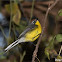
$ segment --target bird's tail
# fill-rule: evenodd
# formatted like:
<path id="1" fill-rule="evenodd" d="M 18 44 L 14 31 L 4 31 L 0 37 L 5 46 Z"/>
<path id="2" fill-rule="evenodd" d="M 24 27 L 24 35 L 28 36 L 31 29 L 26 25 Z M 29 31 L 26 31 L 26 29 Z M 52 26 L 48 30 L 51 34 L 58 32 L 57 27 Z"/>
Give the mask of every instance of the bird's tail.
<path id="1" fill-rule="evenodd" d="M 24 40 L 23 38 L 17 40 L 11 44 L 6 48 L 5 49 L 4 51 L 6 52 L 10 50 L 12 48 L 18 44 L 25 41 Z"/>

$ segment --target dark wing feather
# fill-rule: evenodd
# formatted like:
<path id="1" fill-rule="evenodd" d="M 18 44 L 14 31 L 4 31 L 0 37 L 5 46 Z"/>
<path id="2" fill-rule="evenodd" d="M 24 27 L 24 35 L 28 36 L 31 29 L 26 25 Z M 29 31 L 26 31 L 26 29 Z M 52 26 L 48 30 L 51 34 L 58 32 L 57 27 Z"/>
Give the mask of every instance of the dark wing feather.
<path id="1" fill-rule="evenodd" d="M 27 32 L 35 28 L 36 25 L 35 24 L 31 24 L 24 30 L 26 31 L 24 31 L 20 34 L 18 38 L 20 38 L 24 36 Z"/>

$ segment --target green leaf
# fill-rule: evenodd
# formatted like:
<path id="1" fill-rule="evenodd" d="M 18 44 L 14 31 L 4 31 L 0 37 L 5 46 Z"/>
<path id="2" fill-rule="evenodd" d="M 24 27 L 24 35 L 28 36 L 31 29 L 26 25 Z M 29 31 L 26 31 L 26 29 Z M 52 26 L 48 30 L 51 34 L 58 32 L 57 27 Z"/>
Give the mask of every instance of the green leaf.
<path id="1" fill-rule="evenodd" d="M 62 42 L 62 34 L 58 34 L 57 36 L 56 34 L 56 38 L 57 42 Z"/>
<path id="2" fill-rule="evenodd" d="M 57 57 L 57 59 L 62 59 L 62 58 L 59 54 Z"/>
<path id="3" fill-rule="evenodd" d="M 60 9 L 58 13 L 59 16 L 62 16 L 62 9 Z"/>
<path id="4" fill-rule="evenodd" d="M 47 46 L 45 49 L 45 54 L 48 58 L 50 60 L 49 54 L 49 50 Z"/>

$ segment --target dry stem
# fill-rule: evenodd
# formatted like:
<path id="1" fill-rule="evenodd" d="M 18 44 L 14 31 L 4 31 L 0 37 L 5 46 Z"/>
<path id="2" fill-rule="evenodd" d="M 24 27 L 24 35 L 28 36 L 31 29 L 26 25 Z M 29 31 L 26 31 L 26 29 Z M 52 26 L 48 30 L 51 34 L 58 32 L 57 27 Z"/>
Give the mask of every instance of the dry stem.
<path id="1" fill-rule="evenodd" d="M 60 0 L 56 0 L 48 9 L 45 16 L 43 29 L 42 32 L 42 34 L 40 36 L 35 49 L 33 53 L 33 55 L 32 62 L 35 62 L 35 58 L 36 58 L 39 46 L 40 42 L 41 42 L 41 38 L 44 32 L 46 22 L 49 11 L 59 2 L 57 1 L 61 1 Z"/>

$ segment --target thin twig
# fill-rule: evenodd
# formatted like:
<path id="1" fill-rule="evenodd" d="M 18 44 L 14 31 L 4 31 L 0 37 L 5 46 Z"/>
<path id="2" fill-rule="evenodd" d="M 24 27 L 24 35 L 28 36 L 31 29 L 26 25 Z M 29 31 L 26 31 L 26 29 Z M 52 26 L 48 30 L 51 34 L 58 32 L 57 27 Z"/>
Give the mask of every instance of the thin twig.
<path id="1" fill-rule="evenodd" d="M 36 8 L 41 11 L 45 11 L 43 12 L 47 11 L 48 8 L 43 6 L 37 5 L 35 5 Z M 48 12 L 54 16 L 56 16 L 56 11 L 50 11 Z"/>
<path id="2" fill-rule="evenodd" d="M 26 16 L 24 15 L 24 11 L 20 1 L 18 0 L 18 5 L 19 9 L 22 14 L 22 16 Z"/>
<path id="3" fill-rule="evenodd" d="M 22 56 L 20 53 L 20 62 L 23 62 L 24 56 L 26 55 L 26 51 L 24 51 Z"/>
<path id="4" fill-rule="evenodd" d="M 40 61 L 37 57 L 36 55 L 36 60 L 37 58 L 38 62 L 40 62 Z"/>
<path id="5" fill-rule="evenodd" d="M 15 26 L 13 22 L 13 30 L 15 39 L 17 39 L 15 31 Z"/>
<path id="6" fill-rule="evenodd" d="M 1 0 L 0 1 L 0 12 L 1 10 Z"/>
<path id="7" fill-rule="evenodd" d="M 59 52 L 59 56 L 60 55 L 62 48 L 62 44 Z"/>
<path id="8" fill-rule="evenodd" d="M 12 0 L 10 0 L 10 13 L 11 11 L 10 16 L 10 20 L 9 31 L 9 37 L 11 32 L 11 27 L 12 15 Z"/>
<path id="9" fill-rule="evenodd" d="M 7 40 L 7 38 L 3 30 L 2 26 L 0 26 L 0 28 L 2 32 L 5 39 Z"/>
<path id="10" fill-rule="evenodd" d="M 55 2 L 53 1 L 39 1 L 41 2 L 37 1 L 39 2 L 35 2 L 35 5 L 46 5 L 53 4 Z M 23 7 L 25 7 L 32 6 L 32 2 L 24 2 L 22 3 Z"/>
<path id="11" fill-rule="evenodd" d="M 21 15 L 25 17 L 27 22 L 28 22 L 27 15 L 26 17 L 23 9 L 23 7 L 20 1 L 18 0 L 18 5 L 20 12 L 21 13 L 23 14 Z"/>
<path id="12" fill-rule="evenodd" d="M 43 29 L 42 32 L 42 34 L 40 36 L 35 49 L 33 53 L 33 55 L 32 62 L 35 62 L 35 58 L 36 58 L 39 46 L 40 42 L 41 42 L 41 38 L 44 32 L 45 27 L 47 18 L 49 12 L 58 2 L 59 1 L 61 0 L 56 0 L 48 9 L 45 16 Z"/>
<path id="13" fill-rule="evenodd" d="M 32 4 L 31 15 L 30 17 L 30 21 L 31 23 L 31 19 L 33 14 L 34 4 L 35 0 L 33 0 Z"/>

